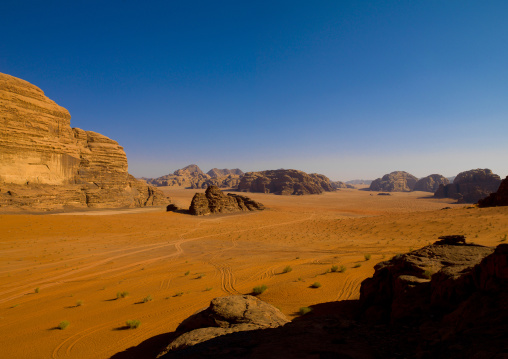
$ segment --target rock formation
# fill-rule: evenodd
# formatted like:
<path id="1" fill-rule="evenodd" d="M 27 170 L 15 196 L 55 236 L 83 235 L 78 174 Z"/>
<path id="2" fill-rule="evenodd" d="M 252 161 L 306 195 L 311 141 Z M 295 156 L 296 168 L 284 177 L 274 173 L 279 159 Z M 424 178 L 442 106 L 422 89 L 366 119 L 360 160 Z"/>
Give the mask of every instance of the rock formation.
<path id="1" fill-rule="evenodd" d="M 207 172 L 207 174 L 212 178 L 216 178 L 225 177 L 230 175 L 235 176 L 239 176 L 239 177 L 244 175 L 244 172 L 237 168 L 235 169 L 220 169 L 214 168 Z"/>
<path id="2" fill-rule="evenodd" d="M 45 96 L 41 89 L 23 80 L 4 74 L 0 74 L 0 206 L 4 209 L 14 210 L 19 209 L 42 210 L 89 207 L 132 207 L 167 204 L 168 200 L 162 193 L 129 175 L 126 154 L 117 142 L 97 133 L 70 127 L 70 113 Z"/>
<path id="3" fill-rule="evenodd" d="M 249 295 L 238 295 L 212 299 L 209 307 L 193 315 L 182 322 L 176 330 L 178 337 L 174 340 L 157 356 L 161 357 L 170 351 L 186 348 L 222 335 L 243 331 L 250 331 L 259 329 L 274 328 L 284 325 L 290 321 L 276 308 L 269 304 Z"/>
<path id="4" fill-rule="evenodd" d="M 475 203 L 487 196 L 491 193 L 496 192 L 501 182 L 500 176 L 492 173 L 491 169 L 475 169 L 459 173 L 455 178 L 452 184 L 444 185 L 440 185 L 434 195 L 437 198 L 450 198 L 457 199 L 459 203 Z"/>
<path id="5" fill-rule="evenodd" d="M 485 207 L 504 206 L 508 206 L 508 175 L 501 183 L 496 193 L 491 193 L 489 196 L 478 201 L 479 207 Z"/>
<path id="6" fill-rule="evenodd" d="M 381 178 L 379 178 L 373 181 L 372 182 L 369 188 L 370 191 L 397 192 L 407 192 L 412 191 L 418 179 L 414 176 L 404 171 L 396 171 L 385 175 Z"/>
<path id="7" fill-rule="evenodd" d="M 354 179 L 356 180 L 352 180 L 346 181 L 346 184 L 355 185 L 369 185 L 374 181 L 372 180 L 368 180 L 358 179 Z"/>
<path id="8" fill-rule="evenodd" d="M 418 180 L 415 185 L 413 189 L 413 191 L 421 191 L 430 192 L 434 193 L 439 187 L 441 184 L 445 185 L 449 184 L 449 180 L 445 177 L 441 175 L 437 174 L 433 174 L 428 176 L 427 176 Z"/>
<path id="9" fill-rule="evenodd" d="M 280 169 L 278 170 L 271 170 L 259 172 L 247 172 L 241 179 L 238 188 L 240 191 L 249 192 L 272 193 L 282 195 L 292 195 L 319 194 L 325 191 L 333 191 L 334 189 L 330 181 L 326 176 L 319 174 L 308 174 L 301 171 L 289 169 L 289 170 Z"/>
<path id="10" fill-rule="evenodd" d="M 332 188 L 337 189 L 343 189 L 347 188 L 352 189 L 356 188 L 353 185 L 349 184 L 339 181 L 330 181 Z"/>
<path id="11" fill-rule="evenodd" d="M 170 174 L 156 178 L 143 178 L 147 183 L 156 186 L 182 186 L 193 189 L 203 189 L 213 185 L 222 188 L 236 188 L 243 173 L 240 169 L 235 169 L 231 170 L 227 169 L 212 169 L 206 174 L 196 165 L 192 164 L 176 171 L 172 174 Z"/>
<path id="12" fill-rule="evenodd" d="M 361 300 L 319 304 L 312 306 L 313 311 L 288 323 L 269 306 L 266 315 L 255 313 L 257 318 L 264 318 L 261 330 L 232 332 L 231 328 L 239 324 L 254 324 L 244 317 L 251 316 L 250 306 L 261 309 L 260 304 L 231 303 L 229 297 L 213 299 L 220 301 L 220 311 L 210 308 L 185 320 L 174 334 L 176 338 L 161 354 L 159 358 L 283 358 L 424 358 L 504 358 L 508 350 L 508 332 L 505 327 L 508 319 L 508 244 L 501 244 L 496 249 L 463 243 L 463 236 L 447 236 L 441 241 L 376 265 L 374 276 L 361 283 Z"/>
<path id="13" fill-rule="evenodd" d="M 226 195 L 216 186 L 209 186 L 205 193 L 196 193 L 193 198 L 189 210 L 190 214 L 197 215 L 204 215 L 222 213 L 229 213 L 243 211 L 263 210 L 265 208 L 261 203 L 254 201 L 247 197 L 229 193 Z"/>

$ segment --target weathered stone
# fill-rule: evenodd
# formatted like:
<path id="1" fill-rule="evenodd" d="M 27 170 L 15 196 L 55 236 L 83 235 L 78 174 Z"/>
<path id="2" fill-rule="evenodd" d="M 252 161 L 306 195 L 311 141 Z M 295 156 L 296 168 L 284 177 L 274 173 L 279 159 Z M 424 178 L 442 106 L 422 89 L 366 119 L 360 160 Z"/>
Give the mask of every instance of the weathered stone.
<path id="1" fill-rule="evenodd" d="M 133 207 L 164 204 L 168 202 L 166 196 L 129 175 L 126 154 L 117 142 L 97 133 L 70 127 L 70 113 L 46 97 L 41 89 L 23 80 L 4 74 L 0 74 L 0 205 L 3 210 L 45 210 L 92 207 Z M 3 195 L 10 191 L 18 195 Z"/>
<path id="2" fill-rule="evenodd" d="M 212 178 L 217 178 L 226 177 L 230 175 L 240 177 L 244 175 L 244 172 L 237 168 L 235 169 L 220 169 L 214 168 L 207 172 L 207 174 Z"/>
<path id="3" fill-rule="evenodd" d="M 148 183 L 155 186 L 182 186 L 193 189 L 204 189 L 214 185 L 220 188 L 236 188 L 243 173 L 240 169 L 235 169 L 231 170 L 227 169 L 220 170 L 215 168 L 211 170 L 206 174 L 196 165 L 192 164 L 176 171 L 172 174 L 170 174 L 156 178 L 142 178 Z"/>
<path id="4" fill-rule="evenodd" d="M 430 192 L 434 193 L 439 187 L 441 184 L 445 185 L 449 184 L 449 180 L 445 177 L 441 175 L 437 174 L 433 174 L 428 176 L 427 176 L 418 180 L 415 185 L 413 189 L 413 191 L 421 191 Z"/>
<path id="5" fill-rule="evenodd" d="M 242 211 L 264 210 L 264 206 L 260 203 L 253 200 L 247 197 L 230 193 L 226 195 L 216 186 L 209 186 L 205 193 L 196 193 L 193 198 L 189 210 L 190 214 L 197 215 L 204 215 L 222 213 L 230 213 Z"/>
<path id="6" fill-rule="evenodd" d="M 478 201 L 479 207 L 485 207 L 504 206 L 508 206 L 508 175 L 501 183 L 497 191 L 497 192 L 492 193 L 488 196 Z"/>
<path id="7" fill-rule="evenodd" d="M 238 188 L 240 191 L 251 192 L 272 193 L 282 195 L 292 195 L 319 194 L 325 191 L 334 191 L 329 179 L 326 176 L 318 174 L 308 174 L 304 172 L 296 170 L 280 170 L 273 170 L 258 172 L 249 172 L 244 175 L 240 181 Z"/>
<path id="8" fill-rule="evenodd" d="M 247 331 L 270 328 L 276 328 L 284 325 L 290 321 L 275 307 L 252 296 L 246 295 L 231 296 L 216 298 L 212 300 L 209 307 L 193 315 L 182 322 L 178 327 L 176 332 L 181 334 L 160 353 L 159 358 L 171 350 L 183 349 L 213 338 L 223 335 L 241 331 Z"/>
<path id="9" fill-rule="evenodd" d="M 385 175 L 384 176 L 373 181 L 370 185 L 369 190 L 372 191 L 395 192 L 407 192 L 412 191 L 417 181 L 416 177 L 406 172 L 402 171 L 395 171 Z"/>
<path id="10" fill-rule="evenodd" d="M 440 185 L 434 195 L 437 198 L 450 198 L 457 199 L 459 203 L 476 203 L 481 199 L 498 190 L 501 180 L 499 176 L 495 174 L 494 175 L 490 169 L 475 169 L 459 173 L 455 178 L 452 184 L 444 185 Z"/>

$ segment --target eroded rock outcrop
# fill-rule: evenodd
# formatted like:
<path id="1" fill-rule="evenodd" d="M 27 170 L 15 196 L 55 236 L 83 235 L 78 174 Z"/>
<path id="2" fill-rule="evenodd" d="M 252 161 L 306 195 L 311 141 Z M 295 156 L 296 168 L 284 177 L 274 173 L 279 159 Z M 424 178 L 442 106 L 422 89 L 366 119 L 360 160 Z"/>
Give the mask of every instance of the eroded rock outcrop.
<path id="1" fill-rule="evenodd" d="M 222 335 L 244 331 L 250 331 L 259 329 L 274 328 L 284 325 L 290 321 L 276 308 L 269 304 L 249 295 L 238 295 L 212 299 L 209 307 L 193 315 L 182 322 L 175 331 L 179 336 L 174 340 L 157 356 L 161 357 L 170 351 L 186 348 Z"/>
<path id="2" fill-rule="evenodd" d="M 369 191 L 395 192 L 407 192 L 412 191 L 418 179 L 414 176 L 404 171 L 395 171 L 385 175 L 381 178 L 375 180 L 370 184 Z"/>
<path id="3" fill-rule="evenodd" d="M 476 203 L 481 199 L 487 197 L 489 194 L 497 191 L 501 182 L 500 177 L 492 172 L 490 169 L 475 169 L 459 173 L 455 178 L 452 184 L 444 185 L 440 185 L 436 192 L 434 193 L 434 197 L 439 198 L 450 198 L 457 199 L 458 203 Z"/>
<path id="4" fill-rule="evenodd" d="M 117 142 L 97 133 L 70 127 L 70 113 L 45 96 L 42 90 L 26 81 L 4 74 L 0 74 L 0 203 L 2 209 L 14 210 L 18 209 L 45 210 L 90 207 L 134 207 L 150 205 L 162 205 L 169 202 L 162 193 L 129 175 L 127 160 L 124 150 Z"/>
<path id="5" fill-rule="evenodd" d="M 231 170 L 227 169 L 218 169 L 214 168 L 205 174 L 197 165 L 193 164 L 175 171 L 173 174 L 170 174 L 156 178 L 142 178 L 148 183 L 155 186 L 181 186 L 193 189 L 203 189 L 208 187 L 214 185 L 220 188 L 236 188 L 243 173 L 240 169 L 235 169 Z"/>
<path id="6" fill-rule="evenodd" d="M 492 193 L 488 196 L 478 201 L 479 207 L 487 207 L 504 206 L 508 206 L 508 175 L 501 183 L 497 191 L 497 192 Z"/>
<path id="7" fill-rule="evenodd" d="M 223 213 L 230 213 L 244 211 L 264 210 L 264 206 L 260 203 L 253 200 L 247 197 L 235 194 L 229 193 L 226 195 L 216 186 L 211 186 L 203 193 L 196 193 L 193 198 L 189 210 L 190 214 L 195 215 L 203 215 Z"/>
<path id="8" fill-rule="evenodd" d="M 302 171 L 289 169 L 289 170 L 279 169 L 281 170 L 272 170 L 257 172 L 247 172 L 241 179 L 238 188 L 240 191 L 249 192 L 272 193 L 280 195 L 294 195 L 319 194 L 325 191 L 333 191 L 334 189 L 330 181 L 326 176 L 319 174 L 308 174 Z"/>
<path id="9" fill-rule="evenodd" d="M 419 179 L 413 187 L 413 191 L 421 191 L 430 192 L 434 193 L 439 187 L 440 184 L 445 185 L 449 184 L 449 180 L 445 177 L 439 174 L 433 174 L 420 179 Z"/>

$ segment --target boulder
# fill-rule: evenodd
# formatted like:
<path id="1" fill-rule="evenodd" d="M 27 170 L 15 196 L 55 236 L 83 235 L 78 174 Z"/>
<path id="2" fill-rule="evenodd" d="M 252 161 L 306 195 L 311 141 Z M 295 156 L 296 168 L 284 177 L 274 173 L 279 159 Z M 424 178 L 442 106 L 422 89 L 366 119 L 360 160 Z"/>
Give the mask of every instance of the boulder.
<path id="1" fill-rule="evenodd" d="M 407 192 L 412 191 L 418 179 L 414 176 L 404 171 L 395 171 L 385 175 L 384 176 L 373 181 L 370 185 L 369 190 L 371 191 L 394 192 Z"/>
<path id="2" fill-rule="evenodd" d="M 196 193 L 193 198 L 189 210 L 190 214 L 195 215 L 203 215 L 223 213 L 230 213 L 244 211 L 264 210 L 264 206 L 260 203 L 253 200 L 247 197 L 230 193 L 226 195 L 216 186 L 211 186 L 203 193 Z"/>
<path id="3" fill-rule="evenodd" d="M 238 186 L 238 190 L 246 192 L 272 193 L 280 195 L 294 195 L 319 194 L 325 191 L 333 191 L 334 189 L 330 181 L 326 176 L 319 174 L 308 174 L 301 171 L 289 169 L 289 170 L 280 169 L 278 170 L 272 170 L 257 172 L 248 172 L 242 177 Z"/>
<path id="4" fill-rule="evenodd" d="M 497 192 L 492 193 L 488 196 L 478 201 L 479 207 L 485 207 L 504 206 L 508 206 L 508 175 L 501 183 L 497 191 Z"/>
<path id="5" fill-rule="evenodd" d="M 439 187 L 440 184 L 445 185 L 449 184 L 449 180 L 445 177 L 439 174 L 432 174 L 422 178 L 417 181 L 412 191 L 421 191 L 430 192 L 434 193 Z"/>
<path id="6" fill-rule="evenodd" d="M 459 173 L 455 178 L 452 184 L 445 185 L 441 184 L 434 194 L 434 197 L 439 198 L 450 198 L 457 199 L 458 203 L 475 203 L 487 196 L 491 193 L 496 192 L 499 187 L 501 180 L 499 176 L 495 174 L 494 175 L 490 169 L 475 169 Z"/>
<path id="7" fill-rule="evenodd" d="M 70 208 L 102 207 L 106 208 L 125 207 L 135 207 L 167 204 L 168 200 L 164 194 L 129 175 L 126 155 L 122 147 L 115 141 L 98 133 L 70 127 L 70 113 L 45 96 L 41 89 L 23 80 L 4 74 L 0 74 L 0 205 L 2 209 L 15 210 L 50 210 Z M 7 192 L 17 194 L 6 196 Z"/>
<path id="8" fill-rule="evenodd" d="M 269 304 L 249 295 L 237 295 L 225 297 L 216 298 L 211 301 L 209 307 L 196 313 L 182 322 L 176 330 L 178 337 L 174 340 L 157 356 L 161 357 L 171 351 L 183 349 L 214 338 L 220 336 L 236 332 L 258 330 L 256 329 L 276 328 L 284 325 L 290 321 L 276 308 Z"/>

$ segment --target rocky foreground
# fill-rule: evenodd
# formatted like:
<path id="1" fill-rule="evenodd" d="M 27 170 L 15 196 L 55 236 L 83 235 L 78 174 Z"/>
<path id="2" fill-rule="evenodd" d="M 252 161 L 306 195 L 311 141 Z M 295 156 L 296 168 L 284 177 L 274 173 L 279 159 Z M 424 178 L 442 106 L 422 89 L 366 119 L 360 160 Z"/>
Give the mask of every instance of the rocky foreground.
<path id="1" fill-rule="evenodd" d="M 23 80 L 0 73 L 0 209 L 12 211 L 19 210 L 44 211 L 57 209 L 138 207 L 167 204 L 168 200 L 162 192 L 136 179 L 128 173 L 127 157 L 122 147 L 115 141 L 98 133 L 69 127 L 71 116 L 67 110 L 46 97 L 41 89 Z"/>
<path id="2" fill-rule="evenodd" d="M 508 352 L 508 244 L 501 244 L 496 249 L 467 243 L 462 236 L 448 236 L 433 244 L 378 264 L 373 277 L 362 282 L 360 300 L 328 303 L 313 306 L 311 312 L 290 322 L 276 308 L 251 296 L 234 296 L 213 299 L 209 308 L 186 319 L 171 336 L 170 343 L 159 353 L 159 358 L 397 358 L 507 358 Z M 128 352 L 113 357 L 128 358 Z"/>

